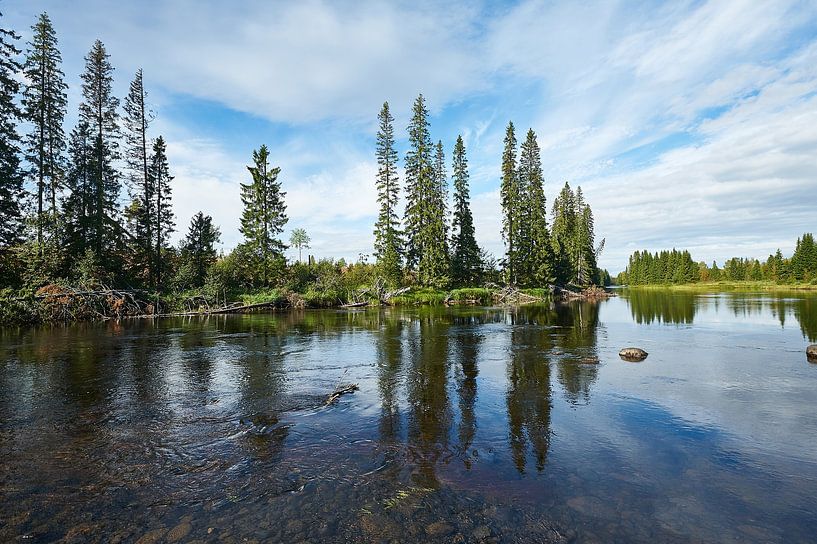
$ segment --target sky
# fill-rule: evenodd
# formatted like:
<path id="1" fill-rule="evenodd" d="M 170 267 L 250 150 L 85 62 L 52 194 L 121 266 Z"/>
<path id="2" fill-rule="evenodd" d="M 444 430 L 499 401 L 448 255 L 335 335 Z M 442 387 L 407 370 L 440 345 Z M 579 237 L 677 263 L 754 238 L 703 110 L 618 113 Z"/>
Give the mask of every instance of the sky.
<path id="1" fill-rule="evenodd" d="M 817 1 L 753 0 L 646 2 L 593 1 L 439 2 L 207 1 L 0 0 L 3 26 L 13 28 L 27 41 L 38 13 L 48 11 L 58 34 L 69 91 L 67 130 L 76 122 L 83 58 L 96 38 L 105 44 L 115 68 L 115 93 L 122 99 L 136 70 L 142 67 L 151 107 L 158 114 L 150 132 L 165 137 L 174 181 L 174 207 L 180 240 L 193 214 L 202 209 L 220 226 L 225 251 L 241 242 L 239 183 L 248 181 L 252 151 L 266 143 L 286 194 L 290 229 L 305 228 L 312 238 L 311 255 L 351 259 L 371 254 L 376 213 L 375 154 L 376 116 L 385 100 L 392 108 L 401 163 L 407 147 L 406 129 L 413 100 L 423 92 L 430 110 L 431 137 L 444 143 L 448 165 L 457 135 L 463 135 L 470 165 L 472 202 L 479 244 L 497 256 L 503 254 L 499 186 L 504 127 L 512 120 L 520 138 L 532 127 L 541 147 L 548 206 L 565 181 L 581 186 L 595 214 L 597 240 L 607 239 L 599 264 L 616 274 L 634 250 L 689 249 L 696 260 L 719 261 L 734 256 L 765 258 L 778 248 L 791 255 L 798 235 L 817 228 Z"/>

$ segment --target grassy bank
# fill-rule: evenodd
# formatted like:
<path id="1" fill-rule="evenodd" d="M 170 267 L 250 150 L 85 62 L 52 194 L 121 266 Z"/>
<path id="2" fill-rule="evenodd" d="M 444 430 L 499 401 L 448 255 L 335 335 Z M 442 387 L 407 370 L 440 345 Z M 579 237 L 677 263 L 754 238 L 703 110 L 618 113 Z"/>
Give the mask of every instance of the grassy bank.
<path id="1" fill-rule="evenodd" d="M 717 282 L 702 282 L 682 284 L 653 284 L 626 286 L 627 288 L 632 289 L 694 291 L 788 291 L 794 290 L 811 291 L 817 291 L 817 284 L 811 283 L 792 283 L 782 284 L 769 281 L 719 281 Z"/>

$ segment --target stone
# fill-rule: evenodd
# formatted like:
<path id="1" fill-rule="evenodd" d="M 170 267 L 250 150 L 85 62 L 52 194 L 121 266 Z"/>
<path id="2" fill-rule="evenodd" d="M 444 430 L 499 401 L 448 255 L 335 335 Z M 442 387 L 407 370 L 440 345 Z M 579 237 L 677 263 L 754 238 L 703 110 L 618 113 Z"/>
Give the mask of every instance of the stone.
<path id="1" fill-rule="evenodd" d="M 597 364 L 600 362 L 599 357 L 595 356 L 590 356 L 582 358 L 580 362 L 583 364 Z"/>
<path id="2" fill-rule="evenodd" d="M 426 528 L 426 532 L 429 536 L 438 537 L 446 536 L 452 533 L 454 529 L 451 525 L 443 521 L 440 521 L 429 524 Z"/>
<path id="3" fill-rule="evenodd" d="M 624 360 L 632 362 L 637 361 L 641 361 L 645 359 L 649 355 L 646 351 L 640 348 L 634 347 L 627 347 L 619 350 L 619 356 Z"/>
<path id="4" fill-rule="evenodd" d="M 807 359 L 813 362 L 817 362 L 817 344 L 812 344 L 807 347 L 806 350 Z"/>
<path id="5" fill-rule="evenodd" d="M 156 529 L 152 530 L 146 533 L 136 541 L 136 544 L 154 544 L 160 541 L 167 531 L 166 527 Z"/>
<path id="6" fill-rule="evenodd" d="M 177 525 L 167 534 L 166 539 L 169 542 L 176 542 L 181 540 L 187 537 L 192 530 L 192 525 L 188 522 L 182 522 Z"/>

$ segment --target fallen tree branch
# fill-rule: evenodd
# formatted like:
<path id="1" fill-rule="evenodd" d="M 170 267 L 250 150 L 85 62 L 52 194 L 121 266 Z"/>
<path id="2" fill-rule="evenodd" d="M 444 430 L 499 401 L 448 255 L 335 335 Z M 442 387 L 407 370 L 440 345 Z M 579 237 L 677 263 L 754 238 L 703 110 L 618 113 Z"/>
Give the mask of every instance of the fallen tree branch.
<path id="1" fill-rule="evenodd" d="M 336 388 L 327 398 L 324 405 L 327 406 L 336 402 L 341 395 L 353 393 L 359 389 L 358 384 L 347 384 L 345 385 L 336 387 Z"/>

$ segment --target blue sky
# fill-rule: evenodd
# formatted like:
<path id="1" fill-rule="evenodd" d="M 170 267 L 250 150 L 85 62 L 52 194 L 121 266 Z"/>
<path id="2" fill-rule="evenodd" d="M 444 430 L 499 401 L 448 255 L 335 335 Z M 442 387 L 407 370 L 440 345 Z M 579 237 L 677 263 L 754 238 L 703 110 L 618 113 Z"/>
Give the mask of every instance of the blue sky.
<path id="1" fill-rule="evenodd" d="M 239 191 L 253 149 L 266 142 L 287 193 L 291 228 L 304 227 L 313 238 L 311 253 L 318 256 L 356 258 L 359 253 L 371 254 L 372 228 L 376 212 L 374 142 L 377 112 L 385 99 L 393 106 L 401 158 L 406 148 L 405 130 L 412 101 L 420 91 L 429 99 L 432 138 L 442 140 L 449 154 L 458 133 L 464 136 L 471 168 L 473 205 L 479 243 L 498 256 L 502 253 L 498 191 L 503 130 L 510 119 L 522 134 L 530 127 L 539 135 L 549 203 L 565 181 L 581 185 L 595 213 L 597 237 L 608 240 L 600 264 L 615 273 L 625 267 L 627 255 L 637 249 L 689 248 L 697 259 L 710 261 L 732 256 L 765 257 L 778 247 L 790 254 L 800 233 L 817 230 L 817 5 L 815 1 L 569 2 L 326 2 L 106 1 L 1 0 L 4 24 L 28 38 L 37 13 L 47 10 L 57 28 L 69 85 L 69 126 L 75 122 L 83 57 L 97 37 L 106 44 L 116 71 L 116 93 L 122 98 L 136 69 L 143 68 L 151 104 L 159 115 L 151 130 L 166 137 L 175 180 L 174 207 L 181 232 L 198 209 L 211 214 L 222 229 L 225 250 L 238 243 Z"/>

